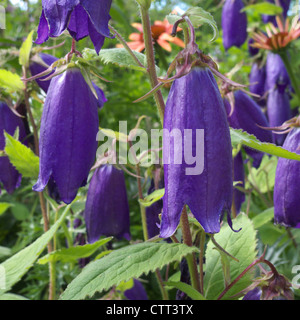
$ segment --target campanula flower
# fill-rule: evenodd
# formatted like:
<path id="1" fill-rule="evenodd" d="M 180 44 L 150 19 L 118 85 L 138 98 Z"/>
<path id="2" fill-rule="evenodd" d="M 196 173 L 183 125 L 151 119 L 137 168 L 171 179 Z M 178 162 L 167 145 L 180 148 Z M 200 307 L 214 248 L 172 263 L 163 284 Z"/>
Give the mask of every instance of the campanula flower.
<path id="1" fill-rule="evenodd" d="M 260 105 L 264 105 L 265 103 L 265 99 L 263 99 L 263 97 L 265 93 L 266 70 L 265 66 L 257 62 L 254 62 L 252 66 L 250 75 L 249 76 L 249 81 L 250 83 L 249 90 L 251 93 L 259 95 L 261 97 L 256 99 L 258 104 Z"/>
<path id="2" fill-rule="evenodd" d="M 244 7 L 243 0 L 226 0 L 222 12 L 222 20 L 223 40 L 223 44 L 226 50 L 227 50 L 233 46 L 239 47 L 243 45 L 247 38 L 247 18 L 246 13 L 241 11 Z"/>
<path id="3" fill-rule="evenodd" d="M 101 0 L 101 2 L 92 0 L 62 0 L 58 1 L 54 0 L 42 0 L 42 12 L 37 32 L 38 36 L 36 43 L 41 44 L 47 41 L 51 37 L 58 37 L 67 29 L 76 42 L 90 35 L 91 40 L 98 54 L 102 47 L 106 36 L 109 37 L 109 32 L 108 23 L 110 19 L 109 11 L 110 11 L 112 0 Z"/>
<path id="4" fill-rule="evenodd" d="M 97 146 L 96 136 L 98 131 L 99 124 L 98 113 L 98 103 L 90 88 L 81 73 L 80 69 L 74 67 L 70 67 L 62 74 L 52 78 L 48 91 L 44 106 L 41 122 L 40 135 L 40 169 L 38 181 L 32 189 L 36 191 L 42 191 L 48 183 L 55 184 L 56 192 L 60 200 L 66 203 L 71 203 L 76 196 L 78 189 L 85 184 L 90 170 L 95 161 Z"/>
<path id="5" fill-rule="evenodd" d="M 217 233 L 220 229 L 220 220 L 225 212 L 230 212 L 233 191 L 232 160 L 230 134 L 222 99 L 216 82 L 211 72 L 208 68 L 195 67 L 190 73 L 175 80 L 172 85 L 167 101 L 164 121 L 163 150 L 165 193 L 163 199 L 163 210 L 161 220 L 161 237 L 166 238 L 170 236 L 176 231 L 184 205 L 188 205 L 191 211 L 207 233 Z M 190 157 L 186 157 L 188 153 L 195 155 L 193 166 Z M 201 141 L 201 131 L 204 135 Z M 191 136 L 187 136 L 187 129 Z M 178 136 L 183 138 L 178 141 Z"/>
<path id="6" fill-rule="evenodd" d="M 112 165 L 103 165 L 95 170 L 89 186 L 84 216 L 86 224 L 88 239 L 89 243 L 92 243 L 98 240 L 100 236 L 113 236 L 119 239 L 124 238 L 130 241 L 130 227 L 129 206 L 128 202 L 124 175 L 123 171 L 116 168 Z"/>
<path id="7" fill-rule="evenodd" d="M 25 142 L 26 134 L 25 128 L 23 123 L 22 118 L 14 114 L 6 104 L 0 101 L 0 150 L 4 150 L 5 146 L 5 140 L 4 131 L 13 136 L 18 127 L 19 129 L 19 139 L 21 142 Z M 0 157 L 0 181 L 4 188 L 9 194 L 13 193 L 15 189 L 19 187 L 21 182 L 21 175 L 10 162 L 8 157 L 4 156 L 5 157 Z"/>
<path id="8" fill-rule="evenodd" d="M 133 279 L 134 283 L 133 287 L 132 288 L 125 291 L 124 293 L 125 297 L 129 300 L 148 300 L 148 298 L 146 290 L 145 291 L 144 287 L 140 281 L 136 279 Z"/>

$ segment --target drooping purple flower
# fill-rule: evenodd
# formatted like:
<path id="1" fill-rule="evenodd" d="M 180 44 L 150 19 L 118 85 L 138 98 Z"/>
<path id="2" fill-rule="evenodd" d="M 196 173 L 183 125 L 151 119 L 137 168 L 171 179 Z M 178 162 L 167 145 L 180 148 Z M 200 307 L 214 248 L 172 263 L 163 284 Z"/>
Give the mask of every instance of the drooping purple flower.
<path id="1" fill-rule="evenodd" d="M 245 177 L 244 168 L 244 164 L 242 154 L 240 151 L 234 158 L 233 164 L 234 170 L 234 180 L 235 182 L 239 182 L 238 187 L 244 187 Z M 242 204 L 245 200 L 245 193 L 236 188 L 235 187 L 233 196 L 234 198 L 234 203 L 237 215 L 240 211 Z"/>
<path id="2" fill-rule="evenodd" d="M 255 287 L 255 288 L 247 293 L 243 298 L 243 300 L 260 300 L 262 293 L 262 291 L 260 287 Z"/>
<path id="3" fill-rule="evenodd" d="M 29 67 L 31 72 L 32 76 L 34 76 L 43 72 L 48 69 L 49 66 L 53 63 L 59 59 L 49 54 L 44 53 L 40 52 L 42 53 L 39 53 L 39 58 L 41 58 L 43 64 L 39 64 L 38 62 L 31 62 Z M 47 93 L 50 83 L 51 80 L 43 81 L 41 81 L 51 75 L 54 71 L 49 74 L 40 78 L 35 80 L 41 89 L 46 93 Z"/>
<path id="4" fill-rule="evenodd" d="M 252 93 L 259 95 L 261 98 L 256 99 L 257 103 L 260 105 L 264 105 L 265 103 L 265 99 L 263 99 L 263 97 L 265 93 L 266 70 L 265 65 L 261 66 L 258 62 L 254 62 L 252 66 L 250 75 L 249 76 L 249 83 L 250 81 L 249 91 Z"/>
<path id="5" fill-rule="evenodd" d="M 280 126 L 286 121 L 292 118 L 292 114 L 290 106 L 290 101 L 289 94 L 283 87 L 279 85 L 273 89 L 269 93 L 267 103 L 267 113 L 270 127 L 275 127 Z M 286 134 L 273 134 L 274 141 L 279 145 L 282 145 L 286 137 Z"/>
<path id="6" fill-rule="evenodd" d="M 13 113 L 6 104 L 0 101 L 0 150 L 4 150 L 5 146 L 5 142 L 4 131 L 13 136 L 17 128 L 19 128 L 19 139 L 21 142 L 25 142 L 26 134 L 25 128 L 22 119 Z M 15 189 L 19 187 L 21 182 L 21 175 L 10 162 L 8 157 L 0 157 L 0 181 L 4 188 L 9 194 L 13 193 Z"/>
<path id="7" fill-rule="evenodd" d="M 222 20 L 223 40 L 223 44 L 226 50 L 227 50 L 233 46 L 239 47 L 244 44 L 247 38 L 247 18 L 246 13 L 241 11 L 244 7 L 243 0 L 226 0 L 222 12 Z"/>
<path id="8" fill-rule="evenodd" d="M 266 65 L 266 80 L 265 91 L 268 91 L 272 89 L 277 85 L 287 86 L 290 85 L 290 79 L 287 71 L 285 67 L 284 63 L 279 55 L 271 52 L 269 52 L 267 56 Z"/>
<path id="9" fill-rule="evenodd" d="M 282 14 L 284 18 L 285 19 L 286 19 L 288 11 L 290 6 L 291 0 L 279 0 L 281 6 L 283 10 Z M 268 23 L 270 22 L 277 26 L 277 24 L 275 16 L 267 15 L 262 15 L 262 19 L 264 23 Z M 267 0 L 267 2 L 274 4 L 275 4 L 275 1 L 273 0 Z"/>
<path id="10" fill-rule="evenodd" d="M 90 37 L 98 54 L 102 47 L 106 36 L 109 37 L 109 32 L 108 23 L 110 19 L 109 11 L 110 11 L 112 0 L 103 0 L 99 1 L 91 0 L 42 0 L 42 12 L 39 25 L 37 32 L 38 36 L 36 43 L 41 44 L 48 40 L 51 37 L 58 37 L 67 29 L 73 38 L 78 41 L 90 35 Z"/>
<path id="11" fill-rule="evenodd" d="M 125 291 L 124 293 L 125 297 L 129 300 L 148 300 L 148 298 L 147 293 L 142 284 L 139 280 L 135 279 L 134 280 L 134 286 L 130 289 Z"/>
<path id="12" fill-rule="evenodd" d="M 163 199 L 163 208 L 161 224 L 161 237 L 166 238 L 170 236 L 176 231 L 184 205 L 188 205 L 191 211 L 207 233 L 217 233 L 220 229 L 220 221 L 225 211 L 230 212 L 233 191 L 231 143 L 229 129 L 221 96 L 214 78 L 209 69 L 203 68 L 194 68 L 189 74 L 178 79 L 173 82 L 167 101 L 164 122 L 163 149 L 165 192 Z M 192 162 L 188 154 L 195 156 Z M 204 135 L 201 141 L 201 131 Z"/>
<path id="13" fill-rule="evenodd" d="M 84 214 L 86 225 L 89 243 L 92 243 L 98 240 L 100 236 L 113 236 L 119 239 L 124 238 L 130 241 L 130 225 L 129 208 L 124 175 L 123 171 L 119 170 L 112 165 L 105 165 L 96 169 L 93 175 L 89 186 Z"/>
<path id="14" fill-rule="evenodd" d="M 96 99 L 81 73 L 79 69 L 74 67 L 68 69 L 62 74 L 52 78 L 45 102 L 42 116 L 40 132 L 40 169 L 39 178 L 33 190 L 41 192 L 50 181 L 55 187 L 60 200 L 66 203 L 71 203 L 76 196 L 78 189 L 85 184 L 90 170 L 95 160 L 97 147 L 96 137 L 99 125 L 98 112 L 98 104 Z"/>
<path id="15" fill-rule="evenodd" d="M 300 189 L 300 161 L 279 158 L 276 171 L 274 191 L 274 222 L 289 227 L 298 227 L 300 220 L 300 211 L 299 213 L 300 203 L 299 191 Z M 300 128 L 294 128 L 287 136 L 283 145 L 283 148 L 295 153 L 300 154 Z"/>
<path id="16" fill-rule="evenodd" d="M 272 133 L 269 131 L 259 127 L 270 127 L 266 117 L 261 109 L 254 100 L 250 98 L 247 94 L 239 90 L 234 93 L 235 104 L 234 111 L 229 117 L 231 108 L 227 100 L 225 98 L 224 103 L 228 116 L 228 121 L 231 127 L 235 129 L 242 129 L 248 133 L 253 135 L 261 141 L 266 142 L 272 143 L 273 141 Z M 256 169 L 260 165 L 263 155 L 261 152 L 245 147 L 247 154 L 253 158 L 253 165 Z"/>

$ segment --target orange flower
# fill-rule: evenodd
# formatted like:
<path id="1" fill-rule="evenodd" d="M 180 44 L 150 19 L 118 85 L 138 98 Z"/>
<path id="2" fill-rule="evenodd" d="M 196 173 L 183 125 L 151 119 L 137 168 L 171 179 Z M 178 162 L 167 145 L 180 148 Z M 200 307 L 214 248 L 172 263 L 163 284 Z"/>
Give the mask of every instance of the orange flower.
<path id="1" fill-rule="evenodd" d="M 180 39 L 176 37 L 171 36 L 173 26 L 166 20 L 162 21 L 155 21 L 151 28 L 152 33 L 153 41 L 159 45 L 167 51 L 171 52 L 172 50 L 171 46 L 169 42 L 173 43 L 183 48 L 185 47 L 184 42 Z M 144 50 L 145 46 L 144 42 L 142 25 L 139 23 L 133 23 L 132 26 L 137 29 L 140 33 L 134 33 L 130 34 L 129 39 L 132 41 L 127 43 L 129 47 L 133 50 L 140 52 Z M 117 47 L 124 47 L 120 44 L 118 44 Z"/>
<path id="2" fill-rule="evenodd" d="M 280 18 L 276 15 L 276 20 L 278 25 L 278 29 L 271 23 L 268 24 L 266 28 L 266 34 L 260 31 L 253 34 L 253 38 L 255 42 L 252 45 L 252 47 L 269 50 L 277 51 L 286 47 L 294 40 L 300 36 L 300 25 L 299 18 L 295 17 L 290 25 L 289 18 L 286 19 L 285 23 L 282 22 Z"/>

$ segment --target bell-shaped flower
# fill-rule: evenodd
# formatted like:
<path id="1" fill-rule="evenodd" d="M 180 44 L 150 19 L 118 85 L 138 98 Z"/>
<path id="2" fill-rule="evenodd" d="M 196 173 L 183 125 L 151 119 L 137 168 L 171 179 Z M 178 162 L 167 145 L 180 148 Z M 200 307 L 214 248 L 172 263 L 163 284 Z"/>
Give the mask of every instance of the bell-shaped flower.
<path id="1" fill-rule="evenodd" d="M 300 183 L 300 162 L 295 160 L 280 158 L 279 157 L 276 171 L 274 191 L 274 222 L 289 227 L 299 228 L 300 214 L 299 210 L 300 206 L 300 199 L 299 195 Z M 300 154 L 300 128 L 294 128 L 287 136 L 283 145 L 283 148 L 295 153 Z"/>
<path id="2" fill-rule="evenodd" d="M 173 82 L 167 101 L 164 121 L 163 150 L 165 193 L 163 199 L 163 209 L 161 223 L 161 237 L 165 238 L 169 237 L 176 231 L 184 205 L 188 205 L 192 213 L 207 233 L 217 233 L 220 229 L 220 222 L 225 212 L 230 212 L 232 200 L 233 187 L 232 166 L 232 152 L 230 134 L 222 99 L 216 82 L 209 68 L 194 67 L 188 74 L 177 79 Z"/>
<path id="3" fill-rule="evenodd" d="M 13 113 L 10 109 L 5 103 L 0 101 L 0 150 L 4 150 L 5 146 L 5 140 L 4 131 L 13 136 L 18 128 L 19 132 L 19 139 L 21 142 L 25 142 L 26 132 L 22 118 Z M 0 159 L 0 181 L 4 188 L 9 194 L 13 193 L 15 189 L 19 187 L 21 182 L 21 175 L 10 162 L 8 157 L 2 156 Z"/>
<path id="4" fill-rule="evenodd" d="M 125 297 L 129 300 L 148 300 L 148 298 L 147 293 L 143 285 L 139 280 L 133 278 L 134 284 L 132 288 L 125 291 L 124 293 Z"/>
<path id="5" fill-rule="evenodd" d="M 239 47 L 243 45 L 247 38 L 247 18 L 246 13 L 241 11 L 244 7 L 243 0 L 226 0 L 223 7 L 222 14 L 223 46 L 227 50 L 233 46 Z"/>
<path id="6" fill-rule="evenodd" d="M 130 226 L 129 207 L 127 195 L 124 175 L 123 171 L 119 170 L 112 165 L 103 165 L 95 170 L 91 179 L 88 191 L 86 205 L 84 215 L 89 243 L 92 243 L 98 240 L 100 236 L 113 236 L 119 239 L 124 238 L 130 241 Z"/>
<path id="7" fill-rule="evenodd" d="M 37 32 L 38 36 L 36 43 L 41 44 L 48 40 L 51 37 L 58 37 L 67 29 L 76 42 L 90 35 L 90 37 L 98 54 L 102 47 L 106 36 L 109 37 L 109 32 L 108 23 L 110 19 L 109 11 L 110 11 L 112 0 L 103 0 L 99 1 L 91 0 L 62 0 L 58 1 L 54 0 L 42 0 L 42 12 L 39 25 Z"/>
<path id="8" fill-rule="evenodd" d="M 49 182 L 55 185 L 57 195 L 60 200 L 66 203 L 71 203 L 76 196 L 79 188 L 85 184 L 90 170 L 95 161 L 97 146 L 96 138 L 99 126 L 98 111 L 98 102 L 84 78 L 80 70 L 75 67 L 70 67 L 62 74 L 52 78 L 48 91 L 44 106 L 41 122 L 40 135 L 40 169 L 38 181 L 32 189 L 41 192 Z"/>
<path id="9" fill-rule="evenodd" d="M 263 98 L 265 94 L 266 69 L 265 66 L 261 66 L 258 62 L 254 62 L 256 63 L 253 63 L 249 77 L 250 86 L 249 87 L 249 91 L 252 93 L 260 96 L 260 98 L 256 98 L 257 103 L 262 106 L 265 105 L 265 99 Z"/>

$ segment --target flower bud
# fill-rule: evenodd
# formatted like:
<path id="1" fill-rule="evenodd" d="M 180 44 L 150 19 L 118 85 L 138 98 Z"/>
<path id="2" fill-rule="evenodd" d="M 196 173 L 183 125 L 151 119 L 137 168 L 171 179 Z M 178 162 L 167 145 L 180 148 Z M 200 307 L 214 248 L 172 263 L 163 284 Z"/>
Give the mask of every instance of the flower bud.
<path id="1" fill-rule="evenodd" d="M 298 227 L 300 220 L 300 216 L 299 212 L 300 204 L 299 190 L 300 186 L 299 182 L 300 170 L 300 161 L 279 158 L 276 171 L 274 190 L 274 222 L 289 227 Z M 283 148 L 295 153 L 300 154 L 300 128 L 294 128 L 287 136 L 283 145 Z"/>
<path id="2" fill-rule="evenodd" d="M 124 238 L 130 241 L 130 227 L 129 208 L 124 175 L 123 171 L 119 170 L 112 165 L 105 165 L 96 169 L 93 175 L 89 186 L 84 216 L 86 224 L 88 239 L 89 243 L 92 243 L 98 240 L 100 236 L 113 236 L 119 239 Z"/>
<path id="3" fill-rule="evenodd" d="M 4 131 L 13 136 L 17 128 L 19 128 L 19 141 L 24 142 L 26 135 L 24 124 L 21 118 L 14 114 L 9 108 L 6 104 L 0 101 L 0 150 L 4 150 L 5 146 L 5 142 Z M 4 156 L 0 158 L 0 181 L 3 186 L 8 193 L 11 194 L 13 193 L 15 189 L 19 187 L 21 182 L 21 175 L 10 162 L 8 157 Z"/>
<path id="4" fill-rule="evenodd" d="M 76 196 L 78 189 L 85 184 L 90 170 L 95 160 L 97 145 L 96 137 L 99 125 L 97 101 L 90 88 L 86 82 L 79 69 L 75 68 L 69 68 L 62 74 L 52 78 L 45 102 L 42 116 L 40 132 L 40 169 L 39 178 L 32 190 L 40 192 L 45 188 L 49 181 L 55 184 L 60 200 L 66 203 L 71 203 Z"/>
<path id="5" fill-rule="evenodd" d="M 207 233 L 217 233 L 220 229 L 220 220 L 225 212 L 230 212 L 232 200 L 233 187 L 232 166 L 232 152 L 230 134 L 222 99 L 216 82 L 210 70 L 206 68 L 195 67 L 190 73 L 175 80 L 172 85 L 167 101 L 164 121 L 163 150 L 165 193 L 163 199 L 163 209 L 161 225 L 161 237 L 166 238 L 170 236 L 176 231 L 184 205 L 188 205 L 191 211 Z M 190 160 L 186 162 L 186 155 L 189 151 L 195 157 L 193 167 Z M 202 141 L 200 134 L 202 130 L 204 135 Z M 187 134 L 188 129 L 191 134 L 189 138 Z M 179 135 L 181 141 L 176 140 Z"/>
<path id="6" fill-rule="evenodd" d="M 223 44 L 226 50 L 227 50 L 233 46 L 239 47 L 243 45 L 247 38 L 247 18 L 246 13 L 241 11 L 244 7 L 243 0 L 226 0 L 222 12 L 222 18 L 223 40 Z"/>

